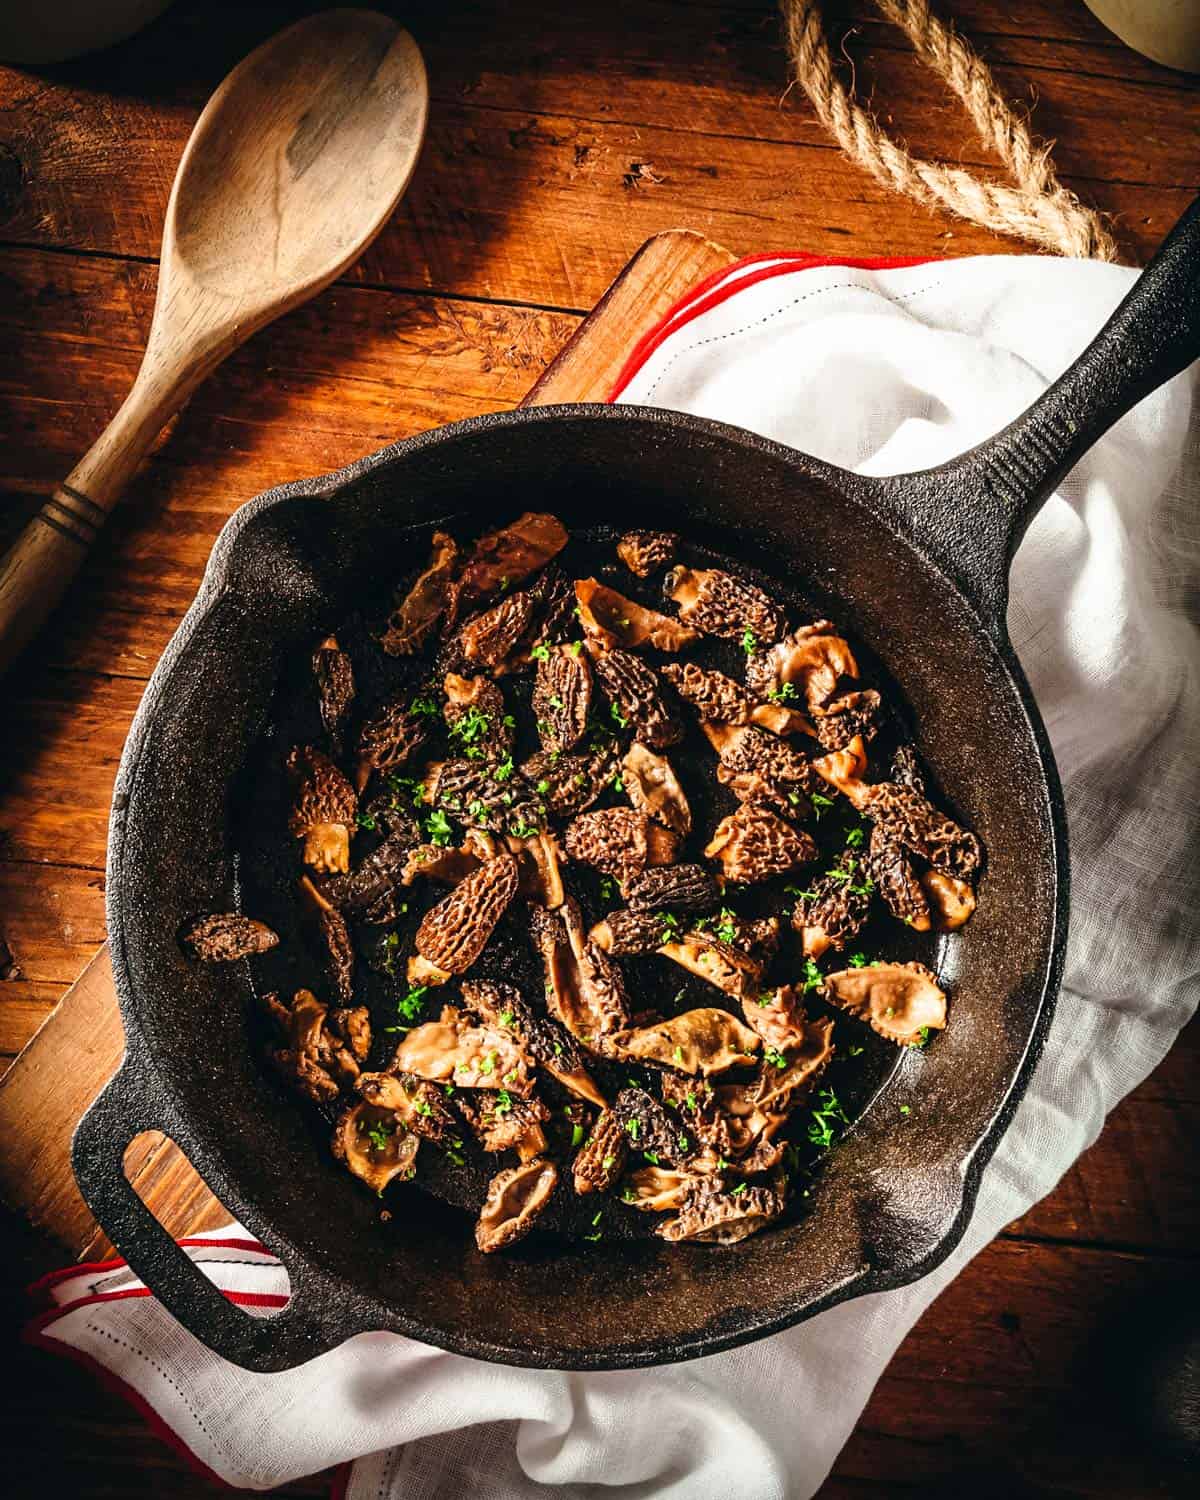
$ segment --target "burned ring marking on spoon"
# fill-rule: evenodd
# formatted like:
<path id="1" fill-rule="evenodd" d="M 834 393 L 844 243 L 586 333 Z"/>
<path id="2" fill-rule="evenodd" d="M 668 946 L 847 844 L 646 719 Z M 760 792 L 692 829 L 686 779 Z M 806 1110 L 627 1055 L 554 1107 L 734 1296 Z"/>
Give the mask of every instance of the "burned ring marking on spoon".
<path id="1" fill-rule="evenodd" d="M 66 485 L 61 485 L 43 505 L 39 513 L 39 519 L 60 533 L 86 547 L 94 540 L 105 517 L 103 510 L 86 496 Z"/>

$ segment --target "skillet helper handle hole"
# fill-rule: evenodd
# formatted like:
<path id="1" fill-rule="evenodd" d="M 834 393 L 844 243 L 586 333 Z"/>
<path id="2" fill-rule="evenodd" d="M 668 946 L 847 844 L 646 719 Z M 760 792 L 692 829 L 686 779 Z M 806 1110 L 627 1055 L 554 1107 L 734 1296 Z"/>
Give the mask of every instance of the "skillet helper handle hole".
<path id="1" fill-rule="evenodd" d="M 993 438 L 944 467 L 942 478 L 955 484 L 969 507 L 978 507 L 985 516 L 998 515 L 1007 527 L 1007 564 L 1042 502 L 1109 428 L 1148 395 L 1200 357 L 1200 197 L 1181 218 L 1096 338 L 1026 412 Z"/>
<path id="2" fill-rule="evenodd" d="M 126 1175 L 125 1162 L 129 1144 L 146 1131 L 170 1131 L 156 1104 L 147 1104 L 149 1076 L 132 1064 L 127 1054 L 122 1066 L 79 1123 L 72 1144 L 72 1166 L 83 1199 L 116 1248 L 154 1296 L 190 1332 L 225 1359 L 249 1369 L 271 1371 L 294 1367 L 328 1347 L 328 1341 L 316 1342 L 300 1306 L 293 1279 L 291 1300 L 278 1314 L 253 1316 L 228 1299 L 202 1272 L 157 1219 Z"/>

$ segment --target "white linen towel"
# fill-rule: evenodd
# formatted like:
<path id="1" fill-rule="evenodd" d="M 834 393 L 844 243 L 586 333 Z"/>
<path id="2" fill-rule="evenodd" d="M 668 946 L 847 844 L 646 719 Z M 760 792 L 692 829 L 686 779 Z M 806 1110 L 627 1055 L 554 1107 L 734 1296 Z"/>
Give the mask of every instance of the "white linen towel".
<path id="1" fill-rule="evenodd" d="M 352 1459 L 340 1482 L 350 1500 L 521 1500 L 534 1496 L 582 1497 L 600 1484 L 623 1498 L 797 1500 L 818 1489 L 897 1345 L 940 1289 L 1002 1228 L 1047 1192 L 1100 1130 L 1107 1111 L 1157 1065 L 1198 1003 L 1197 772 L 1200 761 L 1200 456 L 1190 373 L 1139 405 L 1084 460 L 1034 522 L 1015 562 L 1009 629 L 1050 731 L 1066 787 L 1074 870 L 1071 932 L 1063 991 L 1044 1057 L 984 1180 L 966 1237 L 944 1266 L 914 1286 L 845 1303 L 800 1327 L 741 1349 L 682 1365 L 631 1373 L 561 1374 L 493 1367 L 389 1335 L 363 1335 L 295 1372 L 259 1377 L 223 1363 L 171 1320 L 125 1268 L 72 1270 L 44 1288 L 54 1306 L 33 1331 L 42 1345 L 103 1367 L 210 1471 L 233 1485 L 259 1490 Z M 936 464 L 991 434 L 1023 409 L 1086 344 L 1134 280 L 1126 268 L 1039 258 L 991 257 L 872 270 L 774 256 L 741 264 L 674 313 L 626 379 L 619 398 L 719 417 L 865 473 L 901 472 Z M 277 1265 L 235 1226 L 189 1249 L 222 1286 L 260 1308 L 277 1305 L 284 1284 Z"/>

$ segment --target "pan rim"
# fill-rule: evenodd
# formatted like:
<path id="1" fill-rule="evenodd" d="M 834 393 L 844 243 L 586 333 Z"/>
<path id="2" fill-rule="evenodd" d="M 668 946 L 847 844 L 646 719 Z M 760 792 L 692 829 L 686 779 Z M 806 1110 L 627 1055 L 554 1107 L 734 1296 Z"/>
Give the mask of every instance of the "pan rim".
<path id="1" fill-rule="evenodd" d="M 426 1326 L 420 1318 L 392 1312 L 382 1326 L 451 1352 L 517 1366 L 585 1371 L 640 1368 L 718 1353 L 786 1329 L 852 1297 L 912 1284 L 942 1264 L 961 1241 L 975 1206 L 983 1171 L 1000 1144 L 1044 1048 L 1063 971 L 1069 911 L 1069 876 L 1065 806 L 1055 761 L 1041 717 L 1002 621 L 988 620 L 897 516 L 875 516 L 943 580 L 995 652 L 1008 689 L 1014 694 L 1043 769 L 1048 847 L 1042 851 L 1052 876 L 1051 926 L 1032 1019 L 1022 1053 L 995 1112 L 964 1158 L 956 1216 L 924 1255 L 892 1265 L 874 1263 L 818 1298 L 758 1318 L 752 1314 L 739 1327 L 608 1344 L 587 1353 L 506 1343 Z M 809 478 L 822 477 L 858 506 L 875 483 L 745 430 L 709 419 L 653 408 L 593 403 L 519 409 L 473 417 L 390 444 L 330 474 L 288 482 L 250 500 L 233 513 L 218 536 L 195 598 L 156 666 L 130 728 L 116 780 L 110 826 L 106 900 L 115 987 L 126 1037 L 127 1064 L 160 1075 L 139 1028 L 122 905 L 125 818 L 136 793 L 137 769 L 165 680 L 227 588 L 238 537 L 259 517 L 285 501 L 307 497 L 334 500 L 368 474 L 430 448 L 513 426 L 571 421 L 605 421 L 718 439 L 777 461 Z M 253 1199 L 234 1189 L 223 1167 L 197 1153 L 194 1164 L 229 1210 L 291 1253 L 281 1258 L 295 1273 L 300 1262 L 309 1281 L 355 1290 L 259 1216 Z"/>

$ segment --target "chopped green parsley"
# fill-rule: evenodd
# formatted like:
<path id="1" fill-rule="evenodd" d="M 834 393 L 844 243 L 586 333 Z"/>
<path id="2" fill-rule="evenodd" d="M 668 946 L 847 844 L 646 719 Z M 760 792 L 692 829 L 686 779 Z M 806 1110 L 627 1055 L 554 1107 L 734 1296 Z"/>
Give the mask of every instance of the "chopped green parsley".
<path id="1" fill-rule="evenodd" d="M 850 1123 L 831 1086 L 821 1090 L 819 1096 L 820 1104 L 810 1112 L 812 1117 L 808 1132 L 808 1141 L 824 1151 L 831 1146 L 844 1125 Z"/>

